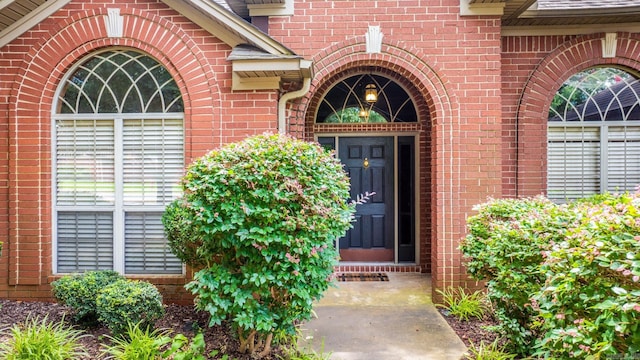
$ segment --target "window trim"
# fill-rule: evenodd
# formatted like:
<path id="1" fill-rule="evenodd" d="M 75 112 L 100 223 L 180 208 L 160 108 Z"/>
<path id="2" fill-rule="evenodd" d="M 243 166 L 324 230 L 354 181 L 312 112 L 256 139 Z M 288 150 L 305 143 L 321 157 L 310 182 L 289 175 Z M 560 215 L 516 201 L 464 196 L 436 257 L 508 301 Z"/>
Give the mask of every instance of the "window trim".
<path id="1" fill-rule="evenodd" d="M 165 205 L 124 206 L 124 175 L 122 170 L 124 166 L 123 155 L 123 125 L 126 120 L 182 120 L 182 144 L 183 166 L 186 147 L 186 139 L 185 116 L 184 112 L 114 113 L 60 113 L 60 97 L 66 90 L 66 84 L 69 78 L 78 71 L 80 67 L 95 56 L 106 52 L 121 51 L 132 51 L 151 58 L 163 66 L 163 64 L 152 56 L 140 50 L 126 47 L 110 47 L 89 54 L 70 66 L 63 78 L 59 82 L 54 95 L 51 110 L 50 152 L 51 156 L 50 184 L 51 204 L 51 245 L 52 273 L 56 275 L 65 275 L 58 271 L 58 223 L 57 219 L 59 211 L 94 212 L 98 211 L 107 212 L 111 211 L 113 215 L 113 270 L 130 277 L 155 277 L 160 276 L 164 278 L 176 277 L 181 278 L 186 274 L 186 266 L 182 262 L 181 273 L 135 274 L 125 274 L 125 213 L 130 212 L 164 212 Z M 57 172 L 58 168 L 57 159 L 57 130 L 56 123 L 61 120 L 98 120 L 113 121 L 114 131 L 114 192 L 115 200 L 114 205 L 88 206 L 57 206 Z"/>

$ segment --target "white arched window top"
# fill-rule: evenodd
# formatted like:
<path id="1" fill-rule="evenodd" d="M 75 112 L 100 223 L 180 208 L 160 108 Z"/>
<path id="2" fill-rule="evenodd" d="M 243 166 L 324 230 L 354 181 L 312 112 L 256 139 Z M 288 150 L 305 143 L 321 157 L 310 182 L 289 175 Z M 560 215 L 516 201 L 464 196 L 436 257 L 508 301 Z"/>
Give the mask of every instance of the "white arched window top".
<path id="1" fill-rule="evenodd" d="M 568 79 L 560 88 L 552 100 L 548 118 L 547 189 L 548 197 L 558 202 L 562 202 L 604 192 L 632 191 L 640 182 L 640 80 L 630 73 L 622 69 L 613 67 L 595 67 L 578 73 Z"/>
<path id="2" fill-rule="evenodd" d="M 382 123 L 405 122 L 417 122 L 417 113 L 413 102 L 407 91 L 394 81 L 383 76 L 372 74 L 359 74 L 343 79 L 332 86 L 324 96 L 319 106 L 316 118 L 316 123 Z"/>
<path id="3" fill-rule="evenodd" d="M 183 104 L 180 92 L 176 83 L 165 67 L 149 56 L 144 54 L 129 50 L 113 50 L 97 54 L 81 64 L 65 82 L 65 87 L 59 99 L 59 112 L 64 114 L 113 113 L 164 113 L 183 112 Z"/>
<path id="4" fill-rule="evenodd" d="M 175 82 L 164 66 L 150 56 L 136 51 L 117 49 L 93 54 L 82 61 L 68 74 L 58 90 L 58 107 L 53 117 L 52 151 L 53 155 L 54 241 L 53 265 L 55 273 L 69 273 L 90 270 L 112 269 L 125 274 L 181 274 L 183 270 L 180 261 L 170 252 L 164 235 L 161 217 L 166 205 L 181 194 L 179 183 L 184 167 L 184 140 L 182 96 Z"/>

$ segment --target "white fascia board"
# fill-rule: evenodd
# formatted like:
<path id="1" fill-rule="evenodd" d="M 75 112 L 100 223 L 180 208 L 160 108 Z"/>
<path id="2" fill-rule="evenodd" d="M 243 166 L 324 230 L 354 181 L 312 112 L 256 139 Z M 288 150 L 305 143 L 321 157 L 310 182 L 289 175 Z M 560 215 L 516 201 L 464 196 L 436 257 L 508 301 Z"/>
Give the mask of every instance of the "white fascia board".
<path id="1" fill-rule="evenodd" d="M 504 14 L 505 2 L 495 3 L 478 3 L 470 4 L 470 0 L 460 0 L 460 16 L 501 16 Z"/>
<path id="2" fill-rule="evenodd" d="M 501 36 L 537 36 L 560 35 L 583 35 L 599 33 L 614 33 L 619 32 L 640 33 L 640 23 L 622 23 L 620 24 L 600 24 L 578 25 L 551 26 L 547 25 L 529 26 L 518 26 L 502 27 L 501 32 Z"/>
<path id="3" fill-rule="evenodd" d="M 246 6 L 249 10 L 249 14 L 251 17 L 256 16 L 290 16 L 294 15 L 294 0 L 285 0 L 284 3 L 255 4 L 250 4 Z"/>
<path id="4" fill-rule="evenodd" d="M 225 9 L 220 5 L 212 1 L 202 0 L 161 0 L 166 4 L 182 14 L 232 47 L 242 43 L 249 43 L 271 54 L 281 54 L 290 55 L 294 53 L 284 46 L 238 16 Z M 213 21 L 219 23 L 219 26 L 207 25 L 207 21 L 209 22 Z"/>
<path id="5" fill-rule="evenodd" d="M 250 59 L 244 60 L 240 59 L 232 61 L 232 67 L 234 72 L 257 72 L 282 71 L 286 72 L 297 71 L 301 71 L 302 68 L 301 63 L 301 59 L 297 58 L 293 58 L 289 59 Z"/>
<path id="6" fill-rule="evenodd" d="M 34 26 L 47 18 L 70 2 L 72 0 L 57 0 L 53 1 L 46 1 L 35 9 L 11 25 L 0 32 L 0 48 L 3 47 L 23 34 Z"/>

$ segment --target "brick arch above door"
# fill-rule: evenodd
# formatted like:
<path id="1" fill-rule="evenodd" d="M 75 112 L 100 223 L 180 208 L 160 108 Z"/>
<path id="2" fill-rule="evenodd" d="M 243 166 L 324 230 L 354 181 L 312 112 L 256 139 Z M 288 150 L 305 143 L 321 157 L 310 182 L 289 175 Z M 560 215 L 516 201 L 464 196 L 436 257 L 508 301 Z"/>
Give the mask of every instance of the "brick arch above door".
<path id="1" fill-rule="evenodd" d="M 596 66 L 619 66 L 640 71 L 640 38 L 639 34 L 619 33 L 617 37 L 617 45 L 616 58 L 604 58 L 602 52 L 604 33 L 599 33 L 576 37 L 566 42 L 545 57 L 531 74 L 524 88 L 517 112 L 517 193 L 518 197 L 534 196 L 546 191 L 547 114 L 552 100 L 560 86 L 571 76 L 585 69 Z"/>
<path id="2" fill-rule="evenodd" d="M 464 136 L 460 118 L 460 106 L 455 90 L 457 86 L 448 81 L 446 72 L 441 70 L 436 61 L 430 62 L 430 56 L 401 42 L 396 43 L 384 42 L 380 53 L 371 54 L 366 52 L 364 36 L 333 45 L 314 56 L 316 75 L 308 95 L 291 108 L 296 116 L 291 121 L 289 130 L 296 135 L 310 137 L 308 126 L 314 122 L 315 107 L 320 102 L 319 93 L 323 86 L 328 86 L 330 79 L 339 77 L 341 73 L 371 68 L 378 69 L 377 73 L 407 82 L 417 92 L 413 94 L 420 119 L 429 119 L 429 124 L 425 126 L 418 146 L 422 160 L 421 166 L 421 214 L 428 217 L 426 228 L 420 230 L 421 237 L 429 236 L 429 245 L 420 248 L 420 262 L 432 275 L 434 289 L 457 285 L 463 280 L 464 273 L 458 243 L 465 231 L 463 224 L 455 219 L 460 218 L 464 192 L 461 183 L 464 177 L 462 159 L 454 155 L 460 150 L 457 142 L 451 140 Z"/>

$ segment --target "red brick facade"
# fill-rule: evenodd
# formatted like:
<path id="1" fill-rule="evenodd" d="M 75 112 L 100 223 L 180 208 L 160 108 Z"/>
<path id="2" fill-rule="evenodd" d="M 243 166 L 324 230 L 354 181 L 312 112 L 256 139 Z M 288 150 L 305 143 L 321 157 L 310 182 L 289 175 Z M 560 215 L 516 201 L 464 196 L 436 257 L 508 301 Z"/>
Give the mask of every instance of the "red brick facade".
<path id="1" fill-rule="evenodd" d="M 546 115 L 552 96 L 566 78 L 587 67 L 611 63 L 640 71 L 638 34 L 619 33 L 617 57 L 602 59 L 602 33 L 580 36 L 501 36 L 500 16 L 460 16 L 460 0 L 375 1 L 364 10 L 364 1 L 295 0 L 295 15 L 270 18 L 268 35 L 314 63 L 315 72 L 308 95 L 289 105 L 287 132 L 309 140 L 322 133 L 418 134 L 416 146 L 419 163 L 419 251 L 417 255 L 422 271 L 431 272 L 435 288 L 468 282 L 457 245 L 465 233 L 465 221 L 474 206 L 490 197 L 531 195 L 545 192 Z M 136 49 L 152 56 L 168 69 L 181 89 L 185 105 L 185 159 L 187 163 L 216 146 L 266 131 L 277 131 L 278 90 L 232 91 L 231 47 L 160 1 L 80 1 L 74 1 L 0 49 L 0 208 L 0 241 L 5 242 L 0 264 L 0 298 L 49 299 L 52 275 L 51 113 L 61 79 L 75 63 L 96 50 L 114 46 Z M 393 79 L 407 90 L 417 107 L 419 123 L 334 126 L 315 124 L 315 112 L 324 92 L 342 76 L 369 71 Z M 182 286 L 188 277 L 152 277 L 171 302 L 185 300 Z M 107 37 L 103 22 L 109 8 L 119 8 L 125 22 L 123 37 Z M 383 36 L 381 53 L 367 53 L 365 34 L 370 25 L 380 26 Z"/>

